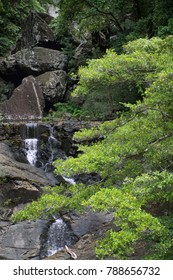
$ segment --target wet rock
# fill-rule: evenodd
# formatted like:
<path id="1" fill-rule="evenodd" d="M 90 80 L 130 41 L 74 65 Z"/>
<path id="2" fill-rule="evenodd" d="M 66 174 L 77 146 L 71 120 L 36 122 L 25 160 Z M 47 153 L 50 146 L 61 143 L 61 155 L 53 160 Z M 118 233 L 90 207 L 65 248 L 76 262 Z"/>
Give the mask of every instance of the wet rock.
<path id="1" fill-rule="evenodd" d="M 0 222 L 0 232 L 1 230 L 0 239 L 0 259 L 19 260 L 40 259 L 41 248 L 45 233 L 47 230 L 48 225 L 48 221 L 42 220 L 35 221 L 30 222 L 26 221 L 15 224 Z"/>
<path id="2" fill-rule="evenodd" d="M 47 72 L 43 74 L 38 76 L 36 79 L 37 81 L 40 85 L 43 91 L 43 93 L 45 100 L 48 104 L 52 105 L 57 102 L 61 102 L 64 98 L 66 90 L 67 82 L 67 75 L 65 71 L 61 70 L 56 70 L 58 71 L 53 71 Z"/>
<path id="3" fill-rule="evenodd" d="M 4 102 L 0 105 L 0 110 L 4 119 L 12 120 L 31 119 L 38 119 L 42 117 L 44 105 L 44 99 L 41 88 L 40 87 L 33 76 L 29 76 L 29 77 L 23 79 L 22 84 L 15 89 L 10 99 Z"/>
<path id="4" fill-rule="evenodd" d="M 77 257 L 77 260 L 96 260 L 95 248 L 95 244 L 96 240 L 94 236 L 89 234 L 87 234 L 82 237 L 81 237 L 79 241 L 74 244 L 73 246 L 69 246 L 69 249 L 73 252 L 74 252 Z M 53 255 L 46 258 L 44 259 L 53 260 L 71 260 L 72 258 L 70 254 L 68 253 L 66 249 L 64 249 L 58 252 Z"/>

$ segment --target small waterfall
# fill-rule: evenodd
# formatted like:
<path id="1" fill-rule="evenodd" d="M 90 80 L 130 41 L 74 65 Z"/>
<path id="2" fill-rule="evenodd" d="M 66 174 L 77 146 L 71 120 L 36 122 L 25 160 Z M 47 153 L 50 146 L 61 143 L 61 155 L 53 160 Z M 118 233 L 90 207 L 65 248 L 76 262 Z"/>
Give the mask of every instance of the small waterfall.
<path id="1" fill-rule="evenodd" d="M 37 128 L 37 124 L 35 123 L 29 123 L 27 124 L 26 125 L 26 135 L 24 141 L 26 156 L 29 163 L 33 166 L 35 166 L 37 160 L 38 144 Z"/>
<path id="2" fill-rule="evenodd" d="M 68 178 L 64 176 L 63 175 L 64 180 L 69 183 L 69 184 L 74 185 L 76 184 L 75 180 L 72 178 Z"/>
<path id="3" fill-rule="evenodd" d="M 59 218 L 50 226 L 48 234 L 47 247 L 47 256 L 50 256 L 54 254 L 58 251 L 64 248 L 66 244 L 65 243 L 65 231 L 67 230 L 67 226 L 66 225 L 61 218 Z"/>

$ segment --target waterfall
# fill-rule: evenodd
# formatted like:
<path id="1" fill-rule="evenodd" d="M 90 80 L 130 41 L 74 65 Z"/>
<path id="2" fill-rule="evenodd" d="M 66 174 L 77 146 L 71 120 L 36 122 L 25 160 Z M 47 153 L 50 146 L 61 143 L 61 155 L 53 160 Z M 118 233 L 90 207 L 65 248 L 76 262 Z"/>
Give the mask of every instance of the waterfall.
<path id="1" fill-rule="evenodd" d="M 61 218 L 59 218 L 50 226 L 48 234 L 47 247 L 47 256 L 50 256 L 54 254 L 58 251 L 64 248 L 65 246 L 65 237 L 64 239 L 65 232 L 67 228 L 66 224 L 65 224 Z"/>
<path id="2" fill-rule="evenodd" d="M 75 180 L 72 178 L 68 178 L 64 176 L 63 175 L 64 180 L 69 183 L 69 184 L 74 185 L 76 184 Z"/>
<path id="3" fill-rule="evenodd" d="M 24 146 L 26 154 L 27 159 L 29 163 L 33 166 L 35 166 L 37 160 L 38 144 L 37 128 L 37 124 L 35 123 L 29 123 L 27 124 L 26 125 L 26 135 L 24 141 Z"/>

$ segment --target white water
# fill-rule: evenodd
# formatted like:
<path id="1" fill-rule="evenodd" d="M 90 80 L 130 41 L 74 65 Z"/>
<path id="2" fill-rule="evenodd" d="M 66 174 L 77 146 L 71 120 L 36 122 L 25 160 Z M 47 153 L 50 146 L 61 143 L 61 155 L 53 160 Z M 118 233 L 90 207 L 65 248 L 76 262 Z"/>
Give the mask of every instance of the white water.
<path id="1" fill-rule="evenodd" d="M 64 176 L 63 175 L 64 180 L 69 183 L 69 184 L 74 185 L 76 184 L 75 180 L 72 178 L 68 178 Z"/>
<path id="2" fill-rule="evenodd" d="M 35 166 L 37 159 L 38 146 L 37 129 L 37 124 L 35 123 L 30 123 L 26 124 L 26 135 L 24 141 L 25 150 L 27 159 L 29 163 L 33 166 Z"/>
<path id="3" fill-rule="evenodd" d="M 35 166 L 37 159 L 38 143 L 38 139 L 36 138 L 32 138 L 30 139 L 26 139 L 24 140 L 25 144 L 25 146 L 26 156 L 29 163 L 33 166 Z"/>
<path id="4" fill-rule="evenodd" d="M 67 227 L 66 225 L 61 218 L 59 218 L 50 226 L 48 234 L 47 248 L 47 256 L 50 256 L 54 254 L 58 251 L 64 248 L 65 246 L 64 239 L 64 235 Z"/>

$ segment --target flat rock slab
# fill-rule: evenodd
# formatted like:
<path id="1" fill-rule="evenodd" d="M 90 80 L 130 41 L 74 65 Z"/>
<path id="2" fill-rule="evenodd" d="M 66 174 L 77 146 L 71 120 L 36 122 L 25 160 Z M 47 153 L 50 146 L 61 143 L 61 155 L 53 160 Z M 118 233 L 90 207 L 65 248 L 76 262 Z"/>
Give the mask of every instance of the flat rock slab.
<path id="1" fill-rule="evenodd" d="M 35 119 L 40 119 L 42 116 L 45 103 L 44 104 L 44 99 L 41 87 L 38 84 L 33 76 L 29 76 L 29 77 L 23 79 L 22 84 L 15 89 L 10 99 L 4 102 L 0 105 L 0 111 L 3 117 L 3 119 L 10 120 L 14 121 L 14 120 Z"/>

